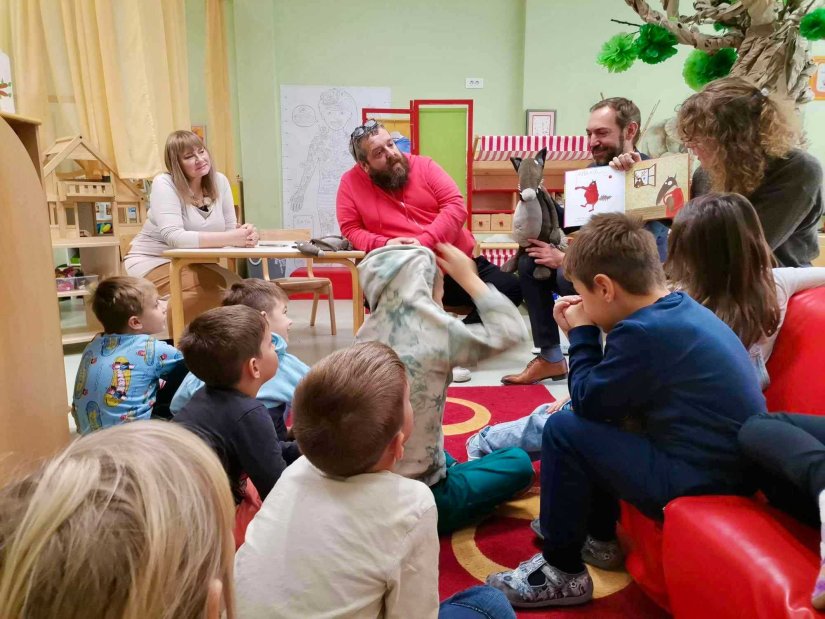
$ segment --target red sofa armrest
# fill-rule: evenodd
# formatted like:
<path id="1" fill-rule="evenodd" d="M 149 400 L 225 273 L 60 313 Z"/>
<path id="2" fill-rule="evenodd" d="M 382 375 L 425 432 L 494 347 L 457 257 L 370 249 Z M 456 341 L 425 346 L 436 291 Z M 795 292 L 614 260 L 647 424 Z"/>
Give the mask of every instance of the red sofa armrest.
<path id="1" fill-rule="evenodd" d="M 768 363 L 767 368 L 772 381 L 765 393 L 769 410 L 773 412 L 781 411 L 814 414 L 825 414 L 825 381 L 821 375 L 825 366 L 825 286 L 797 293 L 790 299 L 785 320 Z"/>
<path id="2" fill-rule="evenodd" d="M 811 607 L 810 597 L 820 565 L 818 550 L 819 533 L 764 503 L 751 498 L 728 496 L 681 497 L 669 503 L 665 510 L 663 553 L 664 569 L 673 615 L 679 618 L 733 618 L 774 619 L 778 617 L 822 617 Z"/>

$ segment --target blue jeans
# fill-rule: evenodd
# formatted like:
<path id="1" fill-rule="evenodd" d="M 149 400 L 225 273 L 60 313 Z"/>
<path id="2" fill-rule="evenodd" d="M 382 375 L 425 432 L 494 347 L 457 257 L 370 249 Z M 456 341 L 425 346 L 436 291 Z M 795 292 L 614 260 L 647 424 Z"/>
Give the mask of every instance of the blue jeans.
<path id="1" fill-rule="evenodd" d="M 467 444 L 468 456 L 477 457 L 488 454 L 496 450 L 511 447 L 518 447 L 526 451 L 532 460 L 539 459 L 541 452 L 543 430 L 546 422 L 552 413 L 548 413 L 549 404 L 541 404 L 531 414 L 516 420 L 484 427 L 474 436 L 470 438 Z M 572 409 L 572 401 L 568 401 L 558 412 Z"/>
<path id="2" fill-rule="evenodd" d="M 483 585 L 473 587 L 458 593 L 441 603 L 438 615 L 439 619 L 515 619 L 516 615 L 503 592 L 488 586 Z"/>

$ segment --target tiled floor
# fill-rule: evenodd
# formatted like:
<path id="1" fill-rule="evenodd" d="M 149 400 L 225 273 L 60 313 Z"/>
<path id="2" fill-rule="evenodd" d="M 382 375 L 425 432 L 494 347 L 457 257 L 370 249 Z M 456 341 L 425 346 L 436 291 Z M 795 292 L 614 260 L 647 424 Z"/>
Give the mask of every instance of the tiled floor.
<path id="1" fill-rule="evenodd" d="M 337 336 L 331 336 L 329 329 L 329 319 L 325 301 L 319 307 L 316 327 L 309 327 L 309 318 L 311 307 L 311 301 L 292 301 L 288 310 L 293 323 L 290 333 L 289 351 L 305 362 L 310 365 L 333 351 L 349 345 L 353 342 L 351 301 L 342 300 L 335 303 L 337 328 Z M 461 385 L 469 386 L 491 386 L 500 385 L 500 377 L 506 374 L 520 371 L 532 357 L 532 345 L 529 340 L 507 351 L 496 357 L 481 362 L 473 371 L 471 381 Z M 84 344 L 64 348 L 67 392 L 70 396 Z M 551 394 L 556 398 L 567 395 L 567 381 L 545 381 L 545 385 Z M 529 331 L 529 322 L 526 315 L 523 316 Z M 525 415 L 531 411 L 524 411 Z"/>

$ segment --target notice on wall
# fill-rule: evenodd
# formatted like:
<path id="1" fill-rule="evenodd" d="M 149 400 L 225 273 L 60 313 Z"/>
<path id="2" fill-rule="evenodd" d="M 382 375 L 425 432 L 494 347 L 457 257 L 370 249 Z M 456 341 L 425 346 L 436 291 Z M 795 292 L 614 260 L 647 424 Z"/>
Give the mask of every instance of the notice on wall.
<path id="1" fill-rule="evenodd" d="M 338 187 L 342 175 L 355 164 L 349 150 L 350 133 L 361 124 L 361 110 L 365 107 L 390 107 L 391 88 L 283 85 L 281 89 L 281 132 L 282 154 L 283 220 L 284 228 L 310 228 L 314 237 L 340 233 L 337 222 L 335 206 Z"/>
<path id="2" fill-rule="evenodd" d="M 13 92 L 13 86 L 11 72 L 11 66 L 9 56 L 0 50 L 0 112 L 11 113 L 15 113 L 15 108 Z"/>

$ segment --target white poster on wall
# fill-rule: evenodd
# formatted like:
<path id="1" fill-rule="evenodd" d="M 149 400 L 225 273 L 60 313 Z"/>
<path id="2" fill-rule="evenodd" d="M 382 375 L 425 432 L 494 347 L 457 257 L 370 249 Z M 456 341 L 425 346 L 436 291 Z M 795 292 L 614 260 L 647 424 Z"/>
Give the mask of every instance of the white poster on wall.
<path id="1" fill-rule="evenodd" d="M 390 107 L 391 88 L 384 88 L 283 85 L 281 89 L 281 117 L 283 220 L 284 228 L 311 228 L 314 237 L 340 233 L 336 218 L 335 203 L 340 177 L 355 164 L 349 152 L 349 138 L 353 129 L 361 124 L 361 110 L 365 107 Z"/>
<path id="2" fill-rule="evenodd" d="M 11 66 L 9 56 L 0 50 L 0 112 L 15 113 L 15 109 L 11 71 Z"/>

